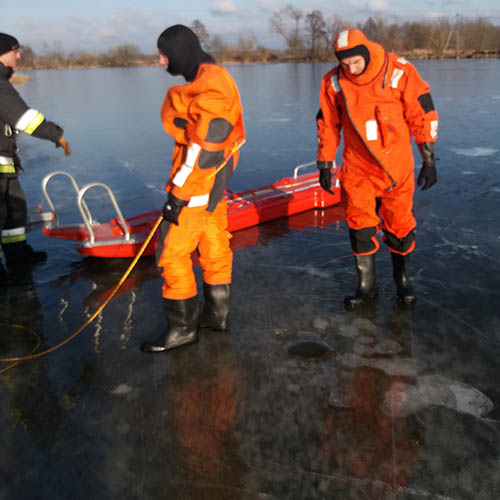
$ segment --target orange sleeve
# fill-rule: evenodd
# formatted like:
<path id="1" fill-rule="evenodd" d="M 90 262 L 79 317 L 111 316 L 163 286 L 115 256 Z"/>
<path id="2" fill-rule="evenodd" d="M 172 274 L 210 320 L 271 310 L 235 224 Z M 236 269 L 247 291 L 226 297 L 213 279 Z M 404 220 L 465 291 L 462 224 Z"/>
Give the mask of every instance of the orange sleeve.
<path id="1" fill-rule="evenodd" d="M 170 180 L 172 192 L 176 197 L 189 201 L 193 196 L 205 195 L 210 192 L 214 184 L 217 167 L 223 163 L 226 155 L 233 145 L 229 143 L 234 137 L 233 132 L 235 128 L 242 128 L 242 110 L 237 89 L 231 78 L 226 74 L 224 69 L 219 67 L 211 67 L 198 81 L 194 83 L 187 112 L 188 123 L 185 130 L 185 137 L 187 142 L 184 162 Z"/>
<path id="2" fill-rule="evenodd" d="M 413 137 L 416 143 L 428 143 L 435 142 L 437 138 L 438 128 L 438 114 L 434 106 L 430 92 L 430 87 L 421 77 L 413 64 L 407 62 L 403 67 L 406 74 L 405 82 L 402 82 L 404 86 L 402 90 L 402 99 L 405 119 L 411 131 Z"/>
<path id="3" fill-rule="evenodd" d="M 336 101 L 336 92 L 332 78 L 336 79 L 336 73 L 334 69 L 322 79 L 319 99 L 320 103 L 320 110 L 317 117 L 317 136 L 318 140 L 317 161 L 333 161 L 335 157 L 340 140 L 341 130 L 341 125 L 340 110 Z"/>

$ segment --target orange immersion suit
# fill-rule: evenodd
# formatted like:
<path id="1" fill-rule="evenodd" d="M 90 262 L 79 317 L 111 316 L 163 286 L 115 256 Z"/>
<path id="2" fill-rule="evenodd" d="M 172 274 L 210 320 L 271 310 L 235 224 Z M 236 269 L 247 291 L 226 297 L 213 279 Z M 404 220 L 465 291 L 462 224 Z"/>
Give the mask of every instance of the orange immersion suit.
<path id="1" fill-rule="evenodd" d="M 162 294 L 165 299 L 182 300 L 197 296 L 197 290 L 191 257 L 191 253 L 198 248 L 203 272 L 203 281 L 208 285 L 231 284 L 232 264 L 232 253 L 229 242 L 231 236 L 227 231 L 227 210 L 223 195 L 238 161 L 238 149 L 244 141 L 244 129 L 240 99 L 237 87 L 226 69 L 214 63 L 204 63 L 199 66 L 195 79 L 187 83 L 171 87 L 168 91 L 161 110 L 161 116 L 164 130 L 175 139 L 170 177 L 164 189 L 187 204 L 180 213 L 177 225 L 164 222 L 158 250 L 158 265 L 163 268 L 162 275 L 164 279 Z"/>
<path id="2" fill-rule="evenodd" d="M 342 129 L 344 142 L 342 168 L 339 177 L 342 187 L 346 213 L 346 221 L 350 229 L 351 242 L 354 255 L 367 255 L 375 253 L 379 247 L 377 238 L 380 222 L 378 211 L 382 220 L 383 240 L 392 252 L 405 255 L 414 250 L 416 222 L 412 212 L 414 187 L 414 161 L 411 142 L 412 135 L 417 144 L 435 142 L 437 136 L 438 116 L 433 105 L 428 84 L 422 79 L 413 65 L 404 59 L 386 51 L 379 44 L 369 41 L 360 30 L 350 29 L 340 34 L 335 43 L 335 51 L 347 51 L 365 46 L 368 50 L 369 65 L 358 77 L 346 71 L 339 64 L 322 78 L 320 97 L 320 111 L 317 118 L 318 148 L 317 162 L 333 162 L 341 139 Z"/>

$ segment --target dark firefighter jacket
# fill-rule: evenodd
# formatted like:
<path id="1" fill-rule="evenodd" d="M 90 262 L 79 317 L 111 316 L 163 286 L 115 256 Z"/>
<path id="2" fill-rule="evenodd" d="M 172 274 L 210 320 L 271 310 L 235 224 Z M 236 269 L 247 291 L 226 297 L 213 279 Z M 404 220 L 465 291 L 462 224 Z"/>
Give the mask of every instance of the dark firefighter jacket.
<path id="1" fill-rule="evenodd" d="M 40 112 L 29 107 L 20 96 L 9 80 L 14 70 L 0 63 L 0 176 L 15 177 L 21 168 L 21 164 L 18 156 L 17 137 L 19 131 L 57 143 L 63 134 L 63 129 L 54 123 L 46 120 Z"/>

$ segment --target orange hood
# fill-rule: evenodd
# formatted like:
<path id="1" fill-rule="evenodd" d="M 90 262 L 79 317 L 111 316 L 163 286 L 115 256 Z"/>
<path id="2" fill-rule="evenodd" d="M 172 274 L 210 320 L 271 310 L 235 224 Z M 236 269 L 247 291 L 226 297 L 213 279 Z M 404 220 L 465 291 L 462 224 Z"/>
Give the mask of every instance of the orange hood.
<path id="1" fill-rule="evenodd" d="M 334 51 L 340 62 L 343 58 L 359 55 L 365 59 L 366 67 L 360 75 L 353 75 L 342 68 L 342 72 L 348 79 L 357 84 L 362 85 L 369 83 L 379 74 L 383 67 L 386 59 L 385 50 L 381 45 L 371 41 L 358 29 L 350 29 L 340 32 L 336 37 L 334 43 Z"/>

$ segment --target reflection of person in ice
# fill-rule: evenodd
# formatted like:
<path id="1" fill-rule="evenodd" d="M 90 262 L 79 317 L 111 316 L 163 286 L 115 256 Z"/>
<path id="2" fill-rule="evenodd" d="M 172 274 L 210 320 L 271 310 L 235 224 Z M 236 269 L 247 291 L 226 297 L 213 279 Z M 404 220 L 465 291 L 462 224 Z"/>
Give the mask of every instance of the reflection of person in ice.
<path id="1" fill-rule="evenodd" d="M 173 371 L 179 370 L 179 377 L 174 372 L 170 382 L 169 415 L 172 420 L 168 426 L 176 430 L 180 456 L 176 461 L 192 480 L 193 487 L 199 487 L 199 484 L 222 483 L 241 486 L 241 473 L 245 472 L 244 465 L 240 464 L 237 454 L 237 443 L 233 434 L 237 419 L 237 412 L 240 399 L 241 381 L 240 367 L 227 336 L 214 333 L 207 338 L 203 353 L 198 351 L 190 355 L 188 366 L 181 366 L 188 357 L 173 357 L 170 364 Z M 185 492 L 184 498 L 195 498 Z M 191 370 L 191 366 L 196 366 L 196 370 Z M 207 494 L 207 498 L 216 498 Z"/>
<path id="2" fill-rule="evenodd" d="M 317 228 L 324 229 L 344 219 L 343 208 L 339 205 L 324 209 L 310 210 L 302 213 L 268 222 L 237 231 L 231 235 L 230 245 L 233 252 L 245 249 L 255 245 L 266 246 L 272 240 L 283 237 L 293 231 L 313 231 Z M 86 306 L 96 309 L 106 300 L 130 264 L 129 260 L 113 259 L 97 259 L 87 258 L 74 263 L 76 270 L 59 278 L 57 283 L 61 284 L 67 281 L 73 282 L 81 279 L 91 281 L 93 286 L 91 291 L 85 300 Z M 141 258 L 128 277 L 116 293 L 115 298 L 123 294 L 139 288 L 146 282 L 161 277 L 161 270 L 156 266 L 154 257 L 145 256 Z M 194 268 L 201 266 L 198 252 L 193 252 L 191 256 Z"/>
<path id="3" fill-rule="evenodd" d="M 2 373 L 1 380 L 9 396 L 12 427 L 23 427 L 32 440 L 44 449 L 55 443 L 58 430 L 62 422 L 62 412 L 56 394 L 55 388 L 47 375 L 46 366 L 47 360 L 44 357 L 25 361 Z M 43 332 L 43 318 L 39 301 L 30 271 L 23 267 L 22 275 L 17 272 L 17 281 L 22 283 L 3 289 L 2 305 L 0 320 L 5 334 L 0 336 L 0 357 L 24 356 L 32 353 L 36 346 L 38 352 L 44 349 Z M 7 363 L 1 363 L 0 368 L 8 367 Z"/>
<path id="4" fill-rule="evenodd" d="M 392 398 L 393 408 L 390 416 L 383 412 L 386 396 L 396 384 L 400 389 L 413 383 L 413 377 L 401 369 L 401 375 L 394 374 L 402 359 L 408 359 L 411 353 L 411 344 L 408 328 L 408 309 L 399 309 L 390 320 L 393 334 L 381 340 L 375 334 L 370 345 L 365 333 L 363 339 L 355 348 L 356 355 L 350 358 L 349 366 L 341 366 L 340 382 L 332 389 L 330 396 L 330 405 L 334 407 L 323 424 L 321 440 L 324 444 L 319 458 L 321 462 L 327 460 L 337 476 L 341 475 L 346 478 L 350 490 L 361 490 L 364 494 L 363 498 L 378 500 L 381 496 L 381 490 L 404 488 L 410 480 L 413 468 L 419 456 L 417 438 L 412 435 L 406 418 L 398 416 L 398 404 L 401 404 L 396 395 Z M 382 368 L 392 364 L 394 368 L 386 371 Z"/>

